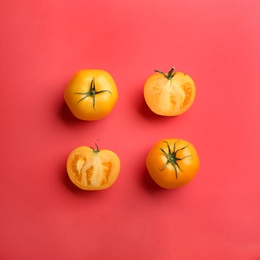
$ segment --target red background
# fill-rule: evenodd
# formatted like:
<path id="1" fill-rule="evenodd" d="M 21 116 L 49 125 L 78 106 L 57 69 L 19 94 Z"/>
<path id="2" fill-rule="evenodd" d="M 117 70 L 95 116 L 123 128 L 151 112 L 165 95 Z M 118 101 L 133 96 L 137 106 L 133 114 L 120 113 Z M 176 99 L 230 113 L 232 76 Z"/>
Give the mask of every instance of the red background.
<path id="1" fill-rule="evenodd" d="M 259 111 L 260 24 L 259 19 L 260 5 L 258 0 L 237 1 L 233 0 L 208 1 L 142 0 L 121 1 L 49 0 L 2 0 L 0 6 L 1 101 L 0 106 L 1 115 L 0 234 L 0 258 L 5 260 L 18 259 L 111 259 L 164 260 L 179 259 L 210 259 L 253 260 L 260 259 L 260 207 L 259 132 L 260 128 Z M 106 118 L 97 122 L 82 122 L 73 117 L 63 101 L 64 88 L 74 73 L 79 69 L 106 69 L 115 79 L 119 92 L 119 100 L 113 112 Z M 163 190 L 156 186 L 147 174 L 145 163 L 146 154 L 156 141 L 169 137 L 184 138 L 196 147 L 201 159 L 201 168 L 193 182 L 182 188 L 174 190 Z M 85 192 L 75 188 L 66 175 L 66 159 L 73 148 L 82 145 L 94 146 L 97 139 L 101 149 L 111 149 L 119 155 L 122 164 L 119 178 L 112 188 L 101 192 Z M 146 79 L 156 69 L 167 72 L 172 66 L 190 75 L 197 85 L 197 97 L 191 109 L 179 117 L 167 118 L 156 116 L 146 107 L 143 96 L 143 85 Z"/>

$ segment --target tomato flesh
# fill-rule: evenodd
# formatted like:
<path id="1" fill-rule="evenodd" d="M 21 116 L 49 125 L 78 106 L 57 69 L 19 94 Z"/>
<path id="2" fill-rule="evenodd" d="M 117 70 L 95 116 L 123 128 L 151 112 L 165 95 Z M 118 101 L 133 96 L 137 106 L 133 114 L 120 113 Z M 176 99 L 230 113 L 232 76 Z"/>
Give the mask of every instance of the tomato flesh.
<path id="1" fill-rule="evenodd" d="M 184 73 L 180 72 L 174 72 L 171 78 L 167 78 L 167 76 L 163 73 L 156 73 L 149 77 L 145 83 L 144 90 L 144 97 L 147 104 L 150 109 L 155 113 L 159 115 L 166 116 L 175 116 L 179 115 L 183 113 L 189 109 L 193 103 L 196 95 L 196 88 L 194 82 L 191 77 Z"/>
<path id="2" fill-rule="evenodd" d="M 113 185 L 117 178 L 119 174 L 120 168 L 120 161 L 118 156 L 113 152 L 109 150 L 102 150 L 98 151 L 89 147 L 83 147 L 79 147 L 72 151 L 68 158 L 67 163 L 67 171 L 70 178 L 73 183 L 78 187 L 85 190 L 100 190 L 108 188 Z"/>

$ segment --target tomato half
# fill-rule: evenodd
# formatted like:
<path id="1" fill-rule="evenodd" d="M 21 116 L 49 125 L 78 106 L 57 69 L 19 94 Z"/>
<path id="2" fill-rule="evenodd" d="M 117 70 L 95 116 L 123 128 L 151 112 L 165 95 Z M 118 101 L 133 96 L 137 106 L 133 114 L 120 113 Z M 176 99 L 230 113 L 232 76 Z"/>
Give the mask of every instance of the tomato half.
<path id="1" fill-rule="evenodd" d="M 161 71 L 155 70 L 156 73 L 150 76 L 146 81 L 144 87 L 144 97 L 147 104 L 150 109 L 155 113 L 159 115 L 166 116 L 175 116 L 179 115 L 183 113 L 189 109 L 193 103 L 196 95 L 196 89 L 195 84 L 192 78 L 185 73 L 181 72 L 175 72 L 173 67 L 167 74 Z"/>
<path id="2" fill-rule="evenodd" d="M 194 146 L 189 142 L 184 140 L 172 138 L 173 139 L 167 139 L 161 140 L 155 144 L 149 153 L 146 159 L 146 163 L 147 169 L 149 173 L 152 178 L 160 187 L 168 189 L 176 188 L 187 184 L 195 177 L 199 169 L 200 161 L 196 150 Z"/>
<path id="3" fill-rule="evenodd" d="M 103 70 L 81 70 L 74 75 L 65 89 L 64 94 L 64 98 L 69 108 L 75 117 L 82 120 L 98 120 L 105 117 L 111 113 L 118 99 L 118 92 L 116 84 L 111 75 L 107 72 Z"/>
<path id="4" fill-rule="evenodd" d="M 120 159 L 115 153 L 110 150 L 101 150 L 97 147 L 95 148 L 91 148 L 87 146 L 80 146 L 72 151 L 69 156 L 67 160 L 67 172 L 70 179 L 75 185 L 81 189 L 86 190 L 103 190 L 108 188 L 112 186 L 117 179 L 120 171 Z"/>

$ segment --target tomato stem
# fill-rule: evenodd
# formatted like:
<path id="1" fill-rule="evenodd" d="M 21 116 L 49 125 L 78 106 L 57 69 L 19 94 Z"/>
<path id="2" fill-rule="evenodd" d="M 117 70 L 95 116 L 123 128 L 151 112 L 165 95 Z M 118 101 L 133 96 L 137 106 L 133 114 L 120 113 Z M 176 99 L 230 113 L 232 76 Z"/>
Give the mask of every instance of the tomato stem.
<path id="1" fill-rule="evenodd" d="M 163 75 L 165 76 L 163 77 L 165 77 L 169 80 L 171 80 L 174 76 L 176 72 L 174 72 L 175 68 L 173 66 L 170 71 L 169 70 L 168 74 L 166 74 L 163 72 L 158 70 L 154 70 L 154 71 Z"/>
<path id="2" fill-rule="evenodd" d="M 96 142 L 95 144 L 96 148 L 92 148 L 91 146 L 91 150 L 92 149 L 94 153 L 98 153 L 100 150 Z"/>
<path id="3" fill-rule="evenodd" d="M 110 92 L 108 93 L 112 94 L 111 91 L 107 90 L 104 90 L 96 91 L 95 79 L 93 76 L 92 82 L 91 80 L 89 91 L 85 92 L 74 92 L 74 94 L 83 95 L 83 96 L 77 103 L 77 104 L 79 103 L 85 99 L 89 97 L 92 97 L 93 101 L 93 107 L 95 110 L 96 99 L 96 95 L 104 92 Z"/>
<path id="4" fill-rule="evenodd" d="M 173 151 L 172 152 L 169 143 L 166 141 L 163 142 L 167 144 L 167 147 L 168 151 L 166 152 L 163 148 L 159 148 L 163 153 L 166 156 L 167 160 L 162 170 L 161 168 L 161 171 L 163 171 L 169 163 L 173 166 L 175 172 L 176 178 L 177 180 L 178 176 L 178 168 L 182 173 L 183 171 L 180 167 L 178 163 L 178 161 L 183 160 L 183 159 L 188 157 L 192 157 L 192 155 L 188 155 L 181 158 L 177 157 L 177 153 L 180 151 L 185 149 L 188 145 L 185 146 L 181 148 L 176 150 L 176 143 L 180 140 L 178 140 L 174 143 L 173 147 Z"/>

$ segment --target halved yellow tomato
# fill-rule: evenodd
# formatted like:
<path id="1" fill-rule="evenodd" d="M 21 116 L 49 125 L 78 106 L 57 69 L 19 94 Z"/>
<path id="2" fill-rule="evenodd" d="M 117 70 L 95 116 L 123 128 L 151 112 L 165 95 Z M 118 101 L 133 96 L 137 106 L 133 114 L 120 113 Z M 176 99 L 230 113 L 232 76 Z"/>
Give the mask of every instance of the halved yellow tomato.
<path id="1" fill-rule="evenodd" d="M 174 67 L 166 74 L 160 71 L 155 70 L 156 73 L 150 76 L 146 81 L 144 87 L 144 97 L 147 104 L 150 109 L 155 113 L 159 115 L 166 116 L 175 116 L 179 115 L 183 113 L 189 109 L 193 103 L 196 95 L 196 89 L 195 84 L 193 80 L 190 76 L 185 73 L 181 72 L 175 72 Z"/>
<path id="2" fill-rule="evenodd" d="M 95 148 L 91 148 L 87 146 L 80 146 L 73 150 L 70 154 L 67 160 L 67 172 L 70 179 L 75 185 L 81 189 L 86 190 L 103 190 L 108 188 L 112 186 L 117 179 L 120 171 L 120 159 L 115 153 L 110 150 L 101 150 L 97 147 Z"/>

